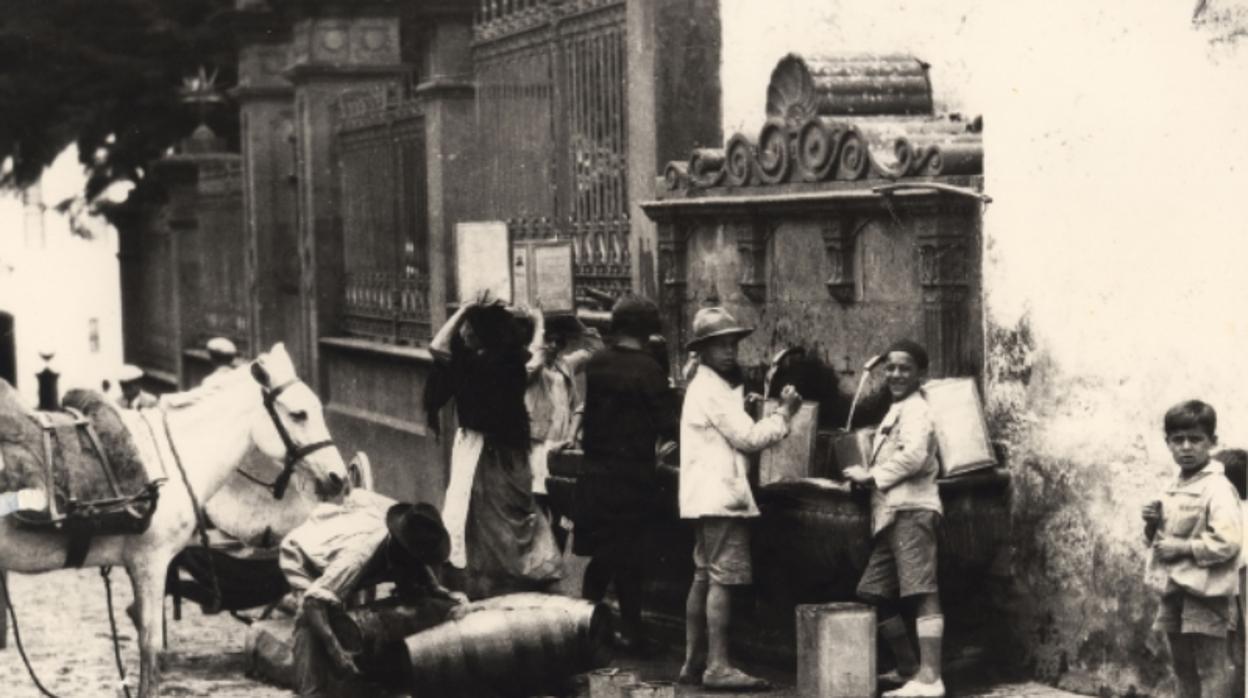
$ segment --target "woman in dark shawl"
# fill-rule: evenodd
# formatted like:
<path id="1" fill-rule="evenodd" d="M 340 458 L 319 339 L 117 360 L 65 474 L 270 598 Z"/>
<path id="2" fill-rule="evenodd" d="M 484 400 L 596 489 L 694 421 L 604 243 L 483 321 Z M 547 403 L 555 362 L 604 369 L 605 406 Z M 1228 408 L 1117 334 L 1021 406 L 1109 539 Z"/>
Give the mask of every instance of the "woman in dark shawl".
<path id="1" fill-rule="evenodd" d="M 431 428 L 437 431 L 439 409 L 454 399 L 459 427 L 455 433 L 450 478 L 442 513 L 451 538 L 451 565 L 464 571 L 465 591 L 475 599 L 515 591 L 545 589 L 561 577 L 561 560 L 550 526 L 538 507 L 531 491 L 532 475 L 528 459 L 529 423 L 524 401 L 527 379 L 525 366 L 529 357 L 516 321 L 503 305 L 484 298 L 464 304 L 442 327 L 429 345 L 436 361 L 425 387 L 424 404 Z"/>

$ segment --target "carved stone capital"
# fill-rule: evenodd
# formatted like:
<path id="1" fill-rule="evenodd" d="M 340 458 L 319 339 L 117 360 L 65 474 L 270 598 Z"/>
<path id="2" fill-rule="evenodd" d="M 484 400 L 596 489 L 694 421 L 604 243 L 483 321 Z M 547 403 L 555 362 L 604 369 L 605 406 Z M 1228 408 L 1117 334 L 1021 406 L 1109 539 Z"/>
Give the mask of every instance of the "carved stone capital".
<path id="1" fill-rule="evenodd" d="M 736 241 L 738 249 L 741 272 L 738 282 L 741 291 L 751 302 L 758 303 L 765 301 L 767 293 L 766 266 L 766 257 L 768 242 L 776 226 L 759 217 L 736 221 Z"/>
<path id="2" fill-rule="evenodd" d="M 825 255 L 831 272 L 825 282 L 828 293 L 841 304 L 852 303 L 856 298 L 856 286 L 854 262 L 857 233 L 865 223 L 852 215 L 841 215 L 826 220 L 821 227 L 821 233 L 825 249 Z"/>
<path id="3" fill-rule="evenodd" d="M 919 267 L 920 283 L 925 287 L 965 287 L 968 283 L 969 274 L 970 238 L 960 235 L 922 236 L 917 242 L 919 258 Z"/>

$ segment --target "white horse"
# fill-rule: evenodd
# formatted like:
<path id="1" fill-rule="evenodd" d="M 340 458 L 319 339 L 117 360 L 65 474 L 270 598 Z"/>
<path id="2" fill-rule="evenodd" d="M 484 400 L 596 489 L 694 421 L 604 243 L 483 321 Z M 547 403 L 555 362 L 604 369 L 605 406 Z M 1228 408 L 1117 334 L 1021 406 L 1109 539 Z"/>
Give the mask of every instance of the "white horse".
<path id="1" fill-rule="evenodd" d="M 144 534 L 101 536 L 92 540 L 83 566 L 121 565 L 126 569 L 133 586 L 139 626 L 140 668 L 139 698 L 153 698 L 159 691 L 158 651 L 162 635 L 166 571 L 172 558 L 190 542 L 197 523 L 193 502 L 203 505 L 227 480 L 252 447 L 284 465 L 285 479 L 298 467 L 304 468 L 327 498 L 343 492 L 348 472 L 338 451 L 332 444 L 318 398 L 297 376 L 284 346 L 280 343 L 246 367 L 240 367 L 217 385 L 162 397 L 160 410 L 123 411 L 123 418 L 136 443 L 149 478 L 163 481 L 150 527 Z M 33 532 L 17 527 L 7 517 L 0 517 L 0 569 L 24 573 L 39 573 L 59 569 L 65 558 L 67 540 L 65 534 Z"/>

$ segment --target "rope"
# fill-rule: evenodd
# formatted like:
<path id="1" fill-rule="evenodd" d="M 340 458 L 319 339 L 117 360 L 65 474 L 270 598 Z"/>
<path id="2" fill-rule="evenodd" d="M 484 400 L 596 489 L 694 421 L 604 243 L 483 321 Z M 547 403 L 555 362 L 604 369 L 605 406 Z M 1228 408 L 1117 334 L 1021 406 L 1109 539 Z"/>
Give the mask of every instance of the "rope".
<path id="1" fill-rule="evenodd" d="M 126 681 L 126 675 L 121 655 L 114 610 L 112 600 L 110 575 L 112 566 L 100 566 L 100 571 L 105 587 L 108 617 L 110 626 L 115 660 L 123 690 L 127 698 L 131 697 L 130 688 Z"/>
<path id="2" fill-rule="evenodd" d="M 162 410 L 162 422 L 171 453 L 185 487 L 192 502 L 193 511 L 196 521 L 196 530 L 199 535 L 202 546 L 209 554 L 211 549 L 203 519 L 200 505 L 191 485 L 181 458 L 171 433 L 166 415 Z M 219 610 L 223 603 L 213 557 L 210 553 L 208 556 L 210 573 L 212 580 L 212 591 L 215 610 Z"/>
<path id="3" fill-rule="evenodd" d="M 34 671 L 25 651 L 19 630 L 19 626 L 14 607 L 10 599 L 7 581 L 0 581 L 0 588 L 3 592 L 5 604 L 12 622 L 14 638 L 21 658 L 32 681 L 42 694 L 48 698 L 59 698 L 55 694 L 51 693 L 40 681 Z"/>

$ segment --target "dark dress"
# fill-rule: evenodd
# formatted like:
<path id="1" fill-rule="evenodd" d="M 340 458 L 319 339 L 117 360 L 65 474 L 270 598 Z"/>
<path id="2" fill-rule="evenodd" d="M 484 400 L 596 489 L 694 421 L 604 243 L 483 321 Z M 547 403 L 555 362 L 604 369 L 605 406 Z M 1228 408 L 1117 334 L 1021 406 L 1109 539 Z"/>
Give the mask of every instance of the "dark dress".
<path id="1" fill-rule="evenodd" d="M 509 592 L 543 590 L 561 577 L 561 558 L 548 523 L 531 492 L 532 474 L 528 459 L 529 423 L 524 401 L 527 379 L 525 368 L 528 352 L 520 350 L 494 356 L 473 352 L 456 343 L 449 361 L 436 361 L 427 383 L 424 400 L 432 424 L 440 408 L 454 398 L 460 430 L 480 434 L 484 439 L 472 484 L 465 533 L 467 565 L 464 571 L 464 590 L 475 599 Z"/>

